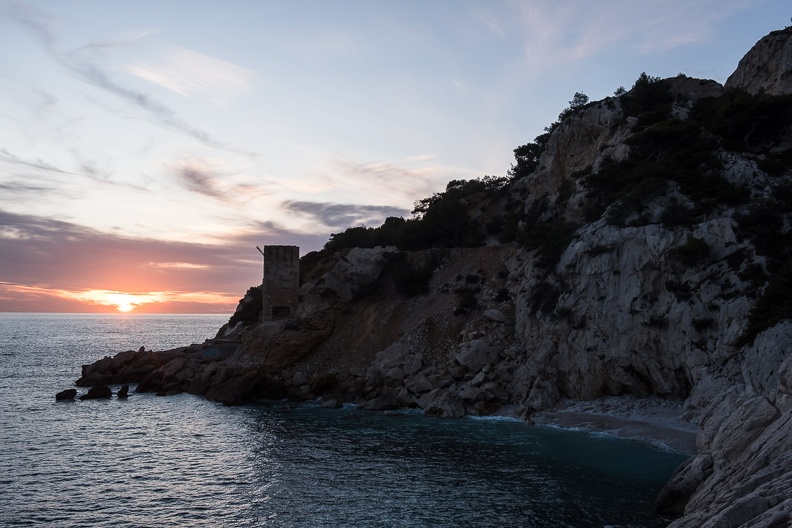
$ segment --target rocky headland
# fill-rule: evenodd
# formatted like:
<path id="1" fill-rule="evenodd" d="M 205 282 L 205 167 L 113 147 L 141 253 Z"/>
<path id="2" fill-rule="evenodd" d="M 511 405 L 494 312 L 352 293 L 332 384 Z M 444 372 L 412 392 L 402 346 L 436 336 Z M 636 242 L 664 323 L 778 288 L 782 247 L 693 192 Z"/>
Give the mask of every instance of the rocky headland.
<path id="1" fill-rule="evenodd" d="M 350 402 L 368 409 L 420 408 L 428 415 L 448 418 L 509 412 L 529 420 L 655 437 L 693 455 L 675 474 L 658 499 L 658 509 L 677 518 L 671 527 L 781 527 L 792 522 L 792 219 L 792 28 L 764 36 L 748 53 L 725 84 L 682 76 L 659 80 L 643 74 L 632 88 L 595 103 L 577 95 L 546 133 L 515 150 L 515 163 L 508 177 L 450 182 L 445 192 L 417 202 L 414 219 L 389 219 L 380 228 L 353 228 L 333 236 L 323 250 L 302 257 L 298 312 L 286 320 L 260 322 L 260 291 L 252 288 L 215 339 L 170 351 L 128 351 L 85 365 L 78 386 L 133 384 L 137 392 L 192 393 L 229 404 L 272 398 L 319 399 L 328 407 Z"/>

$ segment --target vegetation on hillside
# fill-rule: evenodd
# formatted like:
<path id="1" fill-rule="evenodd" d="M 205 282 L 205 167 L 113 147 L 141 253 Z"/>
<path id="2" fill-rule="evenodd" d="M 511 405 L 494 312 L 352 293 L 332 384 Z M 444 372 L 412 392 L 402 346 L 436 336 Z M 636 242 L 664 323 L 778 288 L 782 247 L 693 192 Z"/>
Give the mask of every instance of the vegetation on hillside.
<path id="1" fill-rule="evenodd" d="M 579 91 L 543 134 L 513 150 L 515 162 L 505 177 L 490 176 L 449 182 L 445 190 L 415 202 L 411 218 L 388 217 L 379 227 L 357 226 L 332 235 L 320 251 L 308 253 L 301 260 L 301 280 L 313 278 L 331 268 L 338 255 L 357 247 L 396 246 L 401 252 L 391 257 L 387 268 L 398 292 L 410 296 L 425 292 L 438 258 L 431 258 L 417 264 L 405 256 L 404 251 L 478 246 L 496 240 L 502 243 L 516 243 L 537 252 L 536 267 L 551 274 L 579 226 L 566 220 L 563 210 L 576 188 L 585 190 L 578 204 L 588 222 L 604 219 L 613 225 L 626 226 L 659 222 L 672 229 L 694 225 L 726 207 L 735 207 L 739 238 L 751 241 L 764 263 L 743 266 L 742 274 L 758 285 L 768 284 L 759 298 L 746 336 L 754 336 L 788 309 L 778 291 L 788 294 L 792 265 L 792 187 L 779 180 L 769 193 L 756 193 L 725 178 L 722 151 L 742 153 L 773 178 L 788 172 L 792 162 L 792 96 L 751 95 L 741 90 L 728 90 L 718 97 L 698 99 L 683 120 L 674 111 L 674 104 L 687 105 L 671 92 L 672 82 L 641 74 L 629 91 L 621 88 L 603 104 L 622 108 L 624 119 L 633 118 L 628 157 L 620 162 L 605 159 L 596 172 L 590 168 L 562 181 L 553 200 L 548 196 L 527 196 L 521 181 L 535 172 L 553 134 L 570 116 L 591 106 L 586 95 Z M 699 239 L 692 238 L 670 256 L 685 264 L 695 266 L 710 249 Z M 553 302 L 534 305 L 534 311 L 547 311 Z M 663 207 L 659 214 L 654 200 L 661 197 Z"/>

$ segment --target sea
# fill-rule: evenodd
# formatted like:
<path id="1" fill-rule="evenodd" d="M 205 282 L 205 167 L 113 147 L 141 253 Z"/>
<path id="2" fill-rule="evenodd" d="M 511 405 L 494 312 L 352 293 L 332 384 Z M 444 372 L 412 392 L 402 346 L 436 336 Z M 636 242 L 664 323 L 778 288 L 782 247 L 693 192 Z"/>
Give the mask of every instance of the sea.
<path id="1" fill-rule="evenodd" d="M 655 514 L 653 504 L 657 493 L 685 455 L 639 442 L 579 431 L 531 425 L 509 418 L 430 419 L 417 412 L 367 412 L 351 406 L 327 410 L 317 402 L 297 403 L 281 401 L 229 407 L 189 394 L 162 397 L 131 392 L 128 399 L 55 402 L 56 392 L 73 387 L 83 365 L 124 350 L 175 348 L 213 337 L 227 315 L 47 314 L 1 313 L 0 318 L 0 526 L 114 527 L 660 527 L 671 521 Z"/>

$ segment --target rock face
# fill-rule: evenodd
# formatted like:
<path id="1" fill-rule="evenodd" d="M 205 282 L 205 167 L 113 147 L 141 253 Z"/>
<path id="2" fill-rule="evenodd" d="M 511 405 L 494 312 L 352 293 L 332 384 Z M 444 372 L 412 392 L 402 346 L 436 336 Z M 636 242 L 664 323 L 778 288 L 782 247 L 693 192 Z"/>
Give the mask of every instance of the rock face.
<path id="1" fill-rule="evenodd" d="M 494 192 L 465 197 L 468 216 L 487 230 L 482 246 L 401 252 L 394 247 L 354 248 L 316 259 L 304 277 L 294 319 L 227 328 L 207 343 L 163 352 L 129 351 L 85 366 L 78 386 L 135 382 L 138 392 L 190 392 L 230 404 L 257 398 L 321 399 L 329 407 L 351 402 L 367 409 L 420 408 L 428 415 L 448 418 L 506 412 L 528 417 L 565 399 L 582 400 L 621 396 L 662 398 L 684 402 L 685 417 L 699 426 L 696 457 L 679 469 L 658 499 L 659 510 L 681 516 L 672 526 L 780 526 L 792 520 L 792 324 L 786 311 L 776 318 L 766 315 L 786 303 L 790 278 L 785 271 L 792 221 L 788 198 L 792 184 L 790 118 L 757 136 L 751 120 L 738 121 L 729 94 L 715 82 L 681 76 L 664 80 L 640 79 L 629 93 L 580 107 L 554 126 L 531 173 Z M 742 61 L 727 86 L 780 94 L 792 92 L 788 83 L 790 29 L 764 38 Z M 774 100 L 773 112 L 792 111 L 783 98 Z M 518 233 L 509 240 L 495 234 Z"/>
<path id="2" fill-rule="evenodd" d="M 763 93 L 771 95 L 780 95 L 792 93 L 792 27 L 787 29 L 773 32 L 760 40 L 745 56 L 739 63 L 738 68 L 727 80 L 724 86 L 728 88 L 738 88 L 743 89 L 752 94 Z"/>

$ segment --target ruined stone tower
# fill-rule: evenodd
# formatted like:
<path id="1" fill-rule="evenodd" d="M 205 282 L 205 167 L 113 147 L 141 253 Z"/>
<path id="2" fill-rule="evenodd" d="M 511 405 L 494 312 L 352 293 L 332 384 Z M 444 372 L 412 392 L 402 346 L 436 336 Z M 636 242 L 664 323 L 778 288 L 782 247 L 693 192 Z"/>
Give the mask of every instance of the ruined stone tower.
<path id="1" fill-rule="evenodd" d="M 264 258 L 263 279 L 263 304 L 262 321 L 272 321 L 294 317 L 298 304 L 299 274 L 299 247 L 295 246 L 264 246 L 262 254 Z"/>

